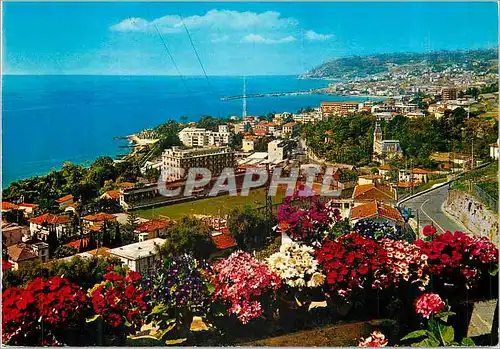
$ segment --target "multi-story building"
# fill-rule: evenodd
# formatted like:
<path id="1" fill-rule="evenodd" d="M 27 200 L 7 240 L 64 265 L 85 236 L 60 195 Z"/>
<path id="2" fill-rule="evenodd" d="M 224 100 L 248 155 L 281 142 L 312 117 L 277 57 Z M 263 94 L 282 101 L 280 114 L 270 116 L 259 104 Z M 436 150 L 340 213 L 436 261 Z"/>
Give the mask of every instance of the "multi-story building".
<path id="1" fill-rule="evenodd" d="M 185 146 L 194 147 L 217 146 L 224 145 L 228 143 L 230 138 L 230 133 L 227 125 L 219 125 L 218 132 L 210 131 L 203 128 L 187 127 L 180 131 L 178 135 L 181 141 Z"/>
<path id="2" fill-rule="evenodd" d="M 250 152 L 254 150 L 254 148 L 256 137 L 254 136 L 245 136 L 243 140 L 242 141 L 242 151 L 245 152 Z"/>
<path id="3" fill-rule="evenodd" d="M 176 180 L 184 178 L 187 174 L 190 168 L 205 168 L 211 171 L 212 176 L 220 174 L 224 168 L 232 168 L 235 166 L 234 151 L 228 147 L 203 148 L 197 149 L 182 149 L 176 146 L 166 150 L 162 153 L 163 169 L 168 171 L 167 180 Z"/>
<path id="4" fill-rule="evenodd" d="M 345 115 L 351 112 L 357 112 L 364 104 L 356 102 L 342 101 L 344 102 L 321 102 L 320 109 L 323 114 Z"/>
<path id="5" fill-rule="evenodd" d="M 268 159 L 269 163 L 278 163 L 282 161 L 287 157 L 290 150 L 290 146 L 288 142 L 279 140 L 275 140 L 268 143 Z"/>
<path id="6" fill-rule="evenodd" d="M 458 99 L 457 98 L 457 88 L 451 87 L 443 87 L 441 90 L 441 97 L 443 101 L 454 100 Z"/>
<path id="7" fill-rule="evenodd" d="M 294 121 L 292 122 L 290 122 L 283 125 L 282 131 L 283 135 L 289 136 L 290 137 L 295 135 L 298 133 L 300 126 L 300 124 Z"/>
<path id="8" fill-rule="evenodd" d="M 7 247 L 22 242 L 24 237 L 29 237 L 29 228 L 25 226 L 20 225 L 13 223 L 6 222 L 2 220 L 2 230 L 3 242 Z"/>

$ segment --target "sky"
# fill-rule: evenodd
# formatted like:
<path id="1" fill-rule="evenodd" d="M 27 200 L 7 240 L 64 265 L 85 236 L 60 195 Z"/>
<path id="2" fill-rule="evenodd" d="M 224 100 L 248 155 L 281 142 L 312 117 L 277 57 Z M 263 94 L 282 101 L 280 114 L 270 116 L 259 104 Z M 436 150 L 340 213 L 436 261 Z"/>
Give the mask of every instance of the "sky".
<path id="1" fill-rule="evenodd" d="M 197 3 L 91 3 L 33 3 L 3 2 L 3 74 L 76 74 L 169 75 L 204 75 L 203 69 L 209 75 L 276 75 L 301 74 L 326 60 L 339 57 L 380 53 L 487 48 L 498 46 L 498 10 L 496 2 L 422 3 L 298 3 L 207 2 Z"/>

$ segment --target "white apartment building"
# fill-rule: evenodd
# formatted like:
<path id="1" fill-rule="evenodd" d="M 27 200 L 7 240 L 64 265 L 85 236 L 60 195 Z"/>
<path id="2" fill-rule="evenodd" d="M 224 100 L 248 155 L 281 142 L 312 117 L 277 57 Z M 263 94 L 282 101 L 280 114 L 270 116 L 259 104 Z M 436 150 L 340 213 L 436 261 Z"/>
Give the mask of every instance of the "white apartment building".
<path id="1" fill-rule="evenodd" d="M 229 143 L 230 138 L 231 134 L 227 125 L 218 125 L 218 132 L 210 131 L 203 128 L 187 127 L 180 131 L 178 135 L 181 141 L 185 146 L 192 147 L 219 146 L 224 145 Z"/>
<path id="2" fill-rule="evenodd" d="M 278 163 L 284 160 L 288 155 L 289 147 L 287 142 L 284 142 L 280 140 L 275 140 L 268 143 L 268 162 L 271 163 Z"/>

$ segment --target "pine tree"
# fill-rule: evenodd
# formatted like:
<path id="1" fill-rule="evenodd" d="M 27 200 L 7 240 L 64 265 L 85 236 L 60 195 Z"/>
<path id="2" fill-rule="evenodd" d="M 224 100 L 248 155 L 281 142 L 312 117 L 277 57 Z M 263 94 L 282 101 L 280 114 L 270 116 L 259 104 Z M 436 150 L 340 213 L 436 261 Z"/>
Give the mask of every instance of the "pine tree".
<path id="1" fill-rule="evenodd" d="M 116 224 L 115 227 L 115 231 L 113 239 L 113 246 L 117 247 L 122 245 L 123 243 L 122 235 L 121 233 L 119 224 Z"/>
<path id="2" fill-rule="evenodd" d="M 50 257 L 54 256 L 55 251 L 57 248 L 59 244 L 57 236 L 55 227 L 51 225 L 49 228 L 49 233 L 47 238 L 47 242 L 49 246 L 49 255 Z"/>

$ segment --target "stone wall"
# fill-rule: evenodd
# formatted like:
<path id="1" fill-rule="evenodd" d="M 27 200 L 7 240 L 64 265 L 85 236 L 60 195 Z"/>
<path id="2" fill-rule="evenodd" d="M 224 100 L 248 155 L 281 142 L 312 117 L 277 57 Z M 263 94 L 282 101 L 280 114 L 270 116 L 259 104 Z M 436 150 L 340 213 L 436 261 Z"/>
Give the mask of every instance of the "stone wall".
<path id="1" fill-rule="evenodd" d="M 490 210 L 486 206 L 471 195 L 459 190 L 450 190 L 444 208 L 448 214 L 460 221 L 471 233 L 477 236 L 485 236 L 489 238 L 497 244 L 498 242 L 498 231 L 499 233 L 498 217 L 497 213 Z"/>

